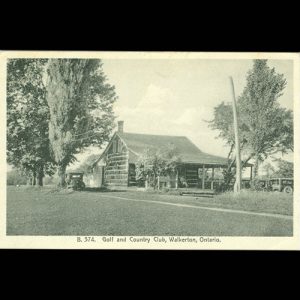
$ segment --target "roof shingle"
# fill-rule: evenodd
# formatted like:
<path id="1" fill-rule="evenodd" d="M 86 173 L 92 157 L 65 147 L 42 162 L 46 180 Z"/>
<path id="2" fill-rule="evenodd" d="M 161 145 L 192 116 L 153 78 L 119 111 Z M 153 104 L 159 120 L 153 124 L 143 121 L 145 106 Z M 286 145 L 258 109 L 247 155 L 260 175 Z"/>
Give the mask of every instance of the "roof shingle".
<path id="1" fill-rule="evenodd" d="M 174 145 L 178 149 L 183 163 L 203 164 L 212 165 L 227 166 L 227 159 L 222 157 L 217 156 L 208 154 L 203 152 L 196 146 L 185 136 L 177 136 L 155 135 L 145 134 L 127 133 L 123 132 L 123 133 L 118 132 L 117 135 L 124 141 L 127 146 L 135 155 L 132 156 L 133 160 L 147 148 L 161 148 L 169 144 Z"/>

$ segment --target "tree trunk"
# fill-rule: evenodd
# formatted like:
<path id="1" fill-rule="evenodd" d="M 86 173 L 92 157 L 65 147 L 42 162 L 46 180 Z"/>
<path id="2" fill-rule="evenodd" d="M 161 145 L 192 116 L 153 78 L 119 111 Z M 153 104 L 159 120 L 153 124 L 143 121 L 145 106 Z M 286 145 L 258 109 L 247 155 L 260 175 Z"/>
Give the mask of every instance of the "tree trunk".
<path id="1" fill-rule="evenodd" d="M 33 172 L 32 181 L 32 185 L 35 186 L 36 184 L 36 172 Z"/>
<path id="2" fill-rule="evenodd" d="M 38 176 L 38 185 L 42 187 L 43 185 L 43 181 L 44 175 L 43 166 L 41 166 L 39 170 L 38 174 L 37 178 Z"/>
<path id="3" fill-rule="evenodd" d="M 154 172 L 153 179 L 153 189 L 155 190 L 157 185 L 157 181 L 156 183 L 157 179 L 156 175 Z"/>
<path id="4" fill-rule="evenodd" d="M 254 180 L 257 176 L 258 175 L 259 161 L 258 155 L 256 155 L 255 158 L 255 160 L 253 168 L 253 178 Z"/>
<path id="5" fill-rule="evenodd" d="M 43 185 L 43 177 L 45 176 L 41 175 L 43 176 L 39 175 L 38 176 L 38 184 L 41 188 Z"/>
<path id="6" fill-rule="evenodd" d="M 31 186 L 32 184 L 32 177 L 28 177 L 27 180 L 27 185 Z"/>
<path id="7" fill-rule="evenodd" d="M 58 184 L 59 187 L 65 187 L 66 185 L 65 176 L 66 170 L 66 166 L 64 166 L 60 165 L 58 168 L 59 183 Z"/>

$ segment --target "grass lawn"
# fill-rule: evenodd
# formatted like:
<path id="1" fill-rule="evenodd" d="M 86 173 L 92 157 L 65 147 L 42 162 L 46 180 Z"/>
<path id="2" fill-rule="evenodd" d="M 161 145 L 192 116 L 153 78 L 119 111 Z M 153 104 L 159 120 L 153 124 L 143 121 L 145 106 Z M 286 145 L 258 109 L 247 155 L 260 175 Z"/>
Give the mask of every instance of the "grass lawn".
<path id="1" fill-rule="evenodd" d="M 128 191 L 124 192 L 98 192 L 86 191 L 82 192 L 62 191 L 58 192 L 46 188 L 40 189 L 8 187 L 7 192 L 7 235 L 184 235 L 207 236 L 291 236 L 293 232 L 291 219 L 264 216 L 197 209 L 202 206 L 214 208 L 232 209 L 280 214 L 292 216 L 292 196 L 279 193 L 245 193 L 237 197 L 227 194 L 220 195 L 213 198 L 198 198 L 141 192 Z M 182 207 L 171 205 L 173 203 L 190 205 L 192 207 Z"/>
<path id="2" fill-rule="evenodd" d="M 241 191 L 241 195 L 235 196 L 233 192 L 224 193 L 216 196 L 210 201 L 205 201 L 206 203 L 208 202 L 212 205 L 221 206 L 219 207 L 250 211 L 259 212 L 263 212 L 276 214 L 280 214 L 292 216 L 293 214 L 293 196 L 289 194 L 282 193 L 276 192 L 257 192 L 247 190 L 249 191 Z"/>
<path id="3" fill-rule="evenodd" d="M 147 192 L 132 192 L 133 198 L 138 193 L 140 193 L 142 198 L 149 199 L 153 199 L 155 194 L 155 200 L 161 201 L 165 201 L 191 204 L 194 205 L 206 206 L 249 211 L 254 212 L 261 212 L 293 216 L 293 196 L 289 194 L 274 192 L 259 192 L 247 190 L 242 190 L 240 194 L 237 197 L 233 192 L 229 192 L 216 195 L 212 198 L 203 197 L 181 196 L 176 196 L 168 194 L 153 192 L 151 190 Z M 128 196 L 130 192 L 127 192 Z"/>

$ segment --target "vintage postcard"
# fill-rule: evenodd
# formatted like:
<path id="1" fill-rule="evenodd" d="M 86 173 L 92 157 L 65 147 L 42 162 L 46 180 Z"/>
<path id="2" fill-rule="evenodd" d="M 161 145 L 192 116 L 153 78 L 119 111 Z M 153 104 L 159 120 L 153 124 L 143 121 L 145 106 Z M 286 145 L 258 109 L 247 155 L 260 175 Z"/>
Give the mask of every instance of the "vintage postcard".
<path id="1" fill-rule="evenodd" d="M 173 52 L 65 52 L 1 51 L 0 55 L 1 139 L 1 150 L 0 248 L 45 249 L 224 249 L 300 250 L 299 166 L 300 58 L 299 53 L 217 53 Z"/>

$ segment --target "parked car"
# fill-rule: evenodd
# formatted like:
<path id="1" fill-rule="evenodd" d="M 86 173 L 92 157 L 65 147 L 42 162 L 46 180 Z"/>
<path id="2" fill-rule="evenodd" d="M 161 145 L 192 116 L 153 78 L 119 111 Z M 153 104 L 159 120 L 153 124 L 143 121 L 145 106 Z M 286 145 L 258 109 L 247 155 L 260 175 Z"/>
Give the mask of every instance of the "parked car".
<path id="1" fill-rule="evenodd" d="M 83 177 L 84 173 L 82 172 L 71 172 L 66 174 L 66 178 L 67 188 L 71 188 L 75 190 L 82 190 L 85 188 L 85 184 L 83 181 Z"/>
<path id="2" fill-rule="evenodd" d="M 269 186 L 271 191 L 276 191 L 288 193 L 293 193 L 294 186 L 294 182 L 293 178 L 273 178 L 269 180 Z"/>

